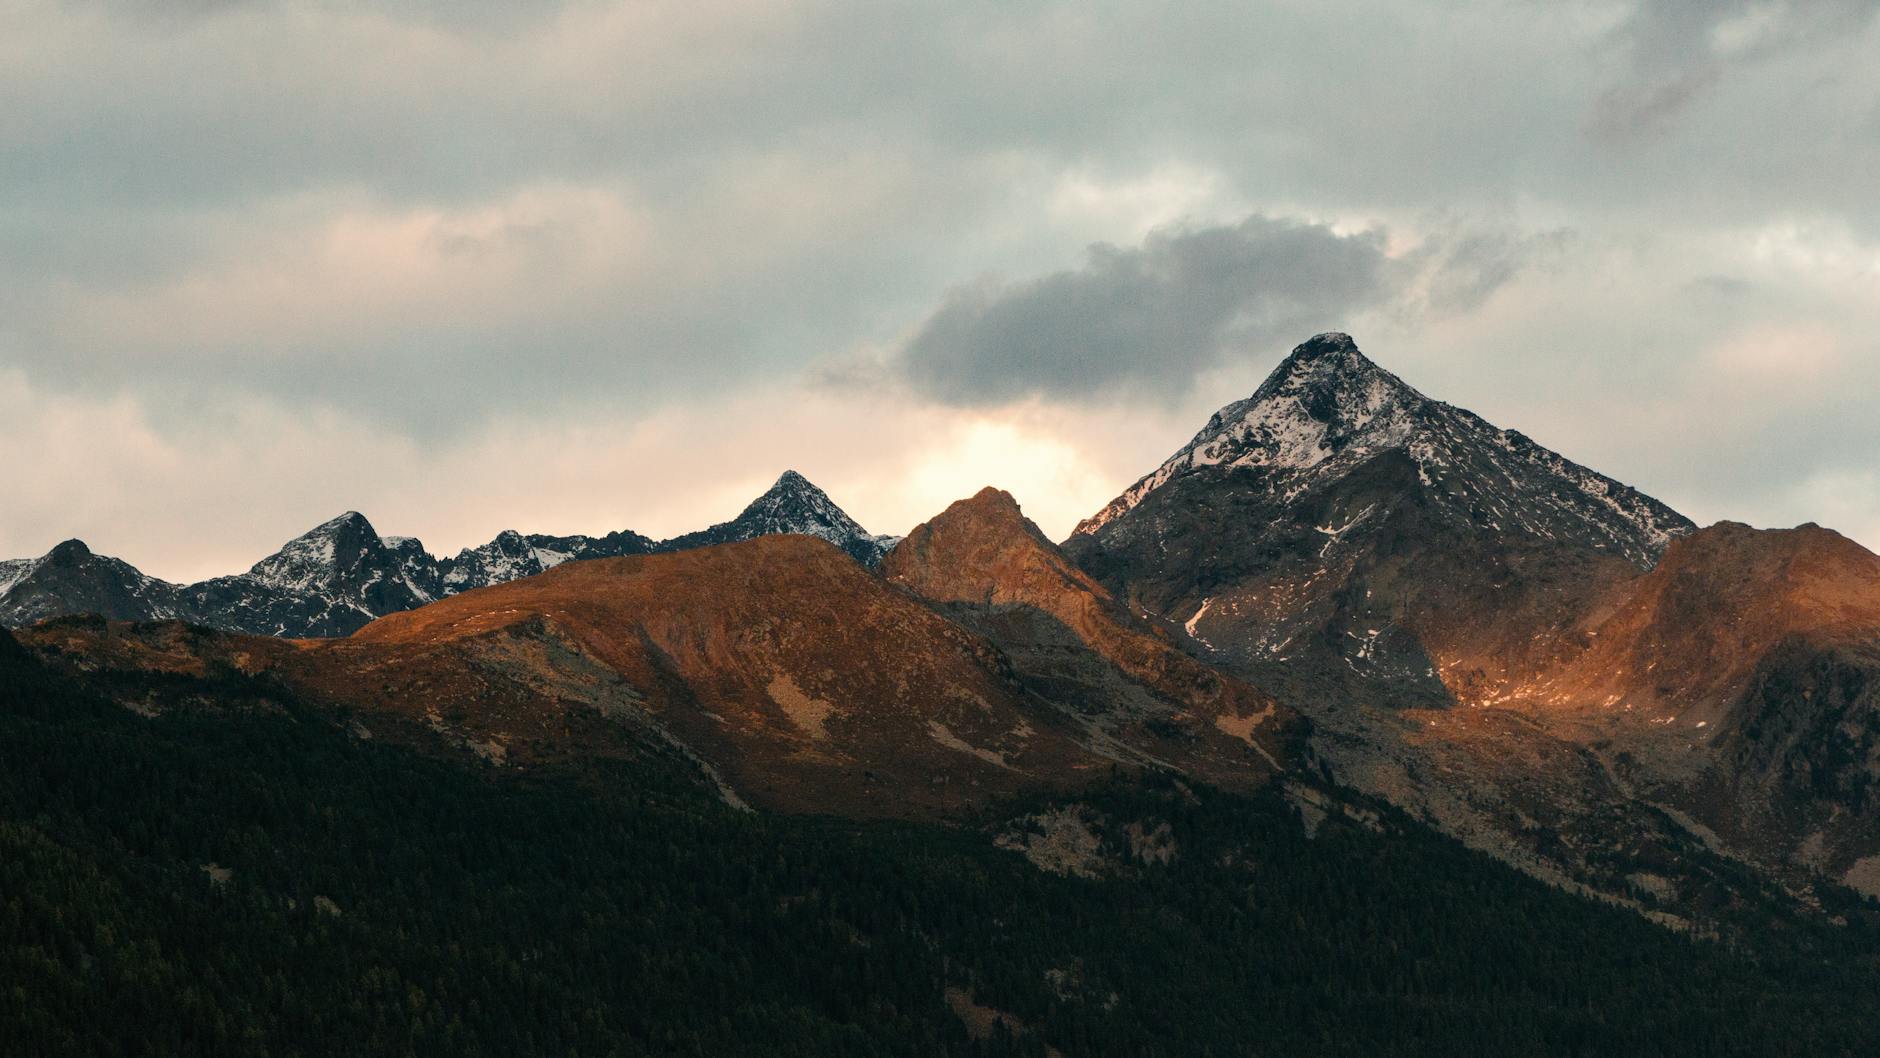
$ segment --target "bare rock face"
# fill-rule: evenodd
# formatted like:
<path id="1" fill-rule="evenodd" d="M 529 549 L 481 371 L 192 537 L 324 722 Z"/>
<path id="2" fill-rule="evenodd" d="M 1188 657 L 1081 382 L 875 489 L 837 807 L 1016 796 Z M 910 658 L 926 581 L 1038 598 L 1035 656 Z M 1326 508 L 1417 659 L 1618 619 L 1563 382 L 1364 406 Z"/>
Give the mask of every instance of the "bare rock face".
<path id="1" fill-rule="evenodd" d="M 883 561 L 882 574 L 1000 645 L 1033 692 L 1064 707 L 1100 732 L 1178 767 L 1231 786 L 1264 781 L 1296 756 L 1297 716 L 1251 685 L 1213 669 L 1180 650 L 1164 631 L 1129 613 L 1101 586 L 1075 566 L 1022 513 L 1011 495 L 989 487 L 912 530 Z"/>

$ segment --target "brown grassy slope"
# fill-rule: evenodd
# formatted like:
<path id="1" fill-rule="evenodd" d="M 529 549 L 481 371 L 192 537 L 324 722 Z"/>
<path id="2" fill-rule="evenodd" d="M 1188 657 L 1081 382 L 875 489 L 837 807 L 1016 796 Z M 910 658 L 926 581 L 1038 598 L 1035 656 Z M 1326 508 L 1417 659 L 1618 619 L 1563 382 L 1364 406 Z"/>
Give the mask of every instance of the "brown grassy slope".
<path id="1" fill-rule="evenodd" d="M 1673 542 L 1656 568 L 1611 592 L 1610 612 L 1590 627 L 1582 649 L 1566 663 L 1534 675 L 1519 695 L 1536 706 L 1627 710 L 1646 718 L 1718 722 L 1749 685 L 1757 668 L 1779 646 L 1799 638 L 1825 645 L 1880 638 L 1880 558 L 1835 532 L 1809 525 L 1790 530 L 1760 530 L 1725 521 Z"/>
<path id="2" fill-rule="evenodd" d="M 354 673 L 385 667 L 449 682 L 462 655 L 499 655 L 551 697 L 559 684 L 617 678 L 616 705 L 643 712 L 720 770 L 742 796 L 774 807 L 865 815 L 927 815 L 1039 784 L 1074 785 L 1111 764 L 1079 746 L 1066 725 L 1028 699 L 993 646 L 884 584 L 831 545 L 805 536 L 772 536 L 688 552 L 571 563 L 532 578 L 478 590 L 376 621 L 350 639 L 314 649 Z M 410 710 L 441 689 L 408 682 L 388 692 Z"/>

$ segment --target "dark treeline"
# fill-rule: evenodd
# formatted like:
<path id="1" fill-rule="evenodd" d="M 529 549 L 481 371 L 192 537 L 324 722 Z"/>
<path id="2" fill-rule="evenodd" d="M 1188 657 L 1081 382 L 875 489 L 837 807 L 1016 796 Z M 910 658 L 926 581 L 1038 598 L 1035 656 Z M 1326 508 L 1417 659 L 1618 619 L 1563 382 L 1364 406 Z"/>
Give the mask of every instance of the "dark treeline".
<path id="1" fill-rule="evenodd" d="M 1047 1045 L 1070 1057 L 1173 1055 L 1868 1055 L 1880 1048 L 1873 928 L 1791 922 L 1759 942 L 1724 946 L 1671 934 L 1627 913 L 1561 894 L 1402 821 L 1378 834 L 1333 819 L 1310 841 L 1284 799 L 1188 793 L 1165 779 L 1118 784 L 1085 798 L 1118 840 L 1123 822 L 1168 823 L 1178 852 L 1169 866 L 1124 863 L 1102 880 L 1051 876 L 992 846 L 984 829 L 752 815 L 727 809 L 660 760 L 533 776 L 468 767 L 345 735 L 327 716 L 276 698 L 233 675 L 149 689 L 207 703 L 147 719 L 42 669 L 0 634 L 0 1050 L 19 1055 L 1045 1055 Z M 1024 1026 L 973 1040 L 945 997 L 951 986 Z"/>

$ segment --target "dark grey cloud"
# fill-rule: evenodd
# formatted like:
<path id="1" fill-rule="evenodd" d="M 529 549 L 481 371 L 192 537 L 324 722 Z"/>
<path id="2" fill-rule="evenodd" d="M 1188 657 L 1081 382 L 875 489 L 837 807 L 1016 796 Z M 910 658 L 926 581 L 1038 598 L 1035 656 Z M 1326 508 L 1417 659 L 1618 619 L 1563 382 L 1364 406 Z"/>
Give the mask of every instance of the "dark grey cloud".
<path id="1" fill-rule="evenodd" d="M 1303 332 L 1327 329 L 1379 303 L 1392 293 L 1382 231 L 1339 235 L 1326 226 L 1255 215 L 1234 226 L 1154 231 L 1140 247 L 1091 246 L 1083 267 L 1013 284 L 990 280 L 956 290 L 920 328 L 901 353 L 901 368 L 919 390 L 955 402 L 997 402 L 1038 394 L 1077 397 L 1114 393 L 1122 387 L 1161 394 L 1181 393 L 1230 346 L 1269 343 Z"/>
<path id="2" fill-rule="evenodd" d="M 1063 398 L 1184 397 L 1200 376 L 1231 356 L 1292 343 L 1314 332 L 1353 328 L 1379 310 L 1399 316 L 1470 311 L 1567 238 L 1564 232 L 1528 234 L 1493 226 L 1470 227 L 1453 221 L 1406 253 L 1391 254 L 1387 232 L 1379 227 L 1342 235 L 1327 225 L 1255 214 L 1232 226 L 1180 226 L 1154 231 L 1138 246 L 1093 245 L 1081 267 L 1019 282 L 988 279 L 954 290 L 905 344 L 892 365 L 904 378 L 930 397 L 957 403 L 997 403 L 1039 395 Z"/>

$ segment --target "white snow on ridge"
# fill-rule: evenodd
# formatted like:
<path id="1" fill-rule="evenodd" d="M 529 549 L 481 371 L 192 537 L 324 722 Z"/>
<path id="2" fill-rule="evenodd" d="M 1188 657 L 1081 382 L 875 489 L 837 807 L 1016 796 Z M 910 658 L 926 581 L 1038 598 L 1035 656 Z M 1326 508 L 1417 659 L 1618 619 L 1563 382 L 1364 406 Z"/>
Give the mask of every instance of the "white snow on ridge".
<path id="1" fill-rule="evenodd" d="M 4 595 L 11 587 L 30 573 L 39 560 L 35 559 L 13 559 L 9 560 L 0 560 L 0 595 Z"/>
<path id="2" fill-rule="evenodd" d="M 1180 474 L 1207 467 L 1261 467 L 1296 476 L 1322 468 L 1334 477 L 1381 451 L 1403 446 L 1413 434 L 1415 413 L 1430 401 L 1395 376 L 1368 361 L 1346 335 L 1334 333 L 1319 336 L 1296 349 L 1250 397 L 1221 408 L 1184 448 L 1075 531 L 1088 534 L 1136 506 L 1142 499 Z"/>

